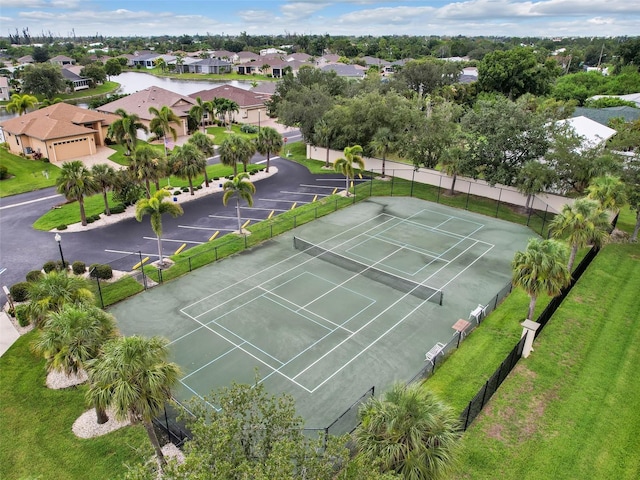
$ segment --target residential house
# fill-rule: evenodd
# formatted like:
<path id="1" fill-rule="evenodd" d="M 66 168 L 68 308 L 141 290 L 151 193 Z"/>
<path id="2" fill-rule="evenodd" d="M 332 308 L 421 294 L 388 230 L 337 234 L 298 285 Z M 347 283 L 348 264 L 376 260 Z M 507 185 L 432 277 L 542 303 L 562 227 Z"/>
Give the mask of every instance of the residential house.
<path id="1" fill-rule="evenodd" d="M 29 64 L 33 64 L 34 62 L 33 57 L 30 55 L 24 55 L 26 56 L 19 57 L 17 60 L 18 64 L 22 65 Z"/>
<path id="2" fill-rule="evenodd" d="M 69 68 L 62 68 L 61 71 L 63 78 L 71 84 L 73 91 L 78 91 L 90 88 L 91 84 L 91 79 L 83 77 L 78 74 L 74 71 Z"/>
<path id="3" fill-rule="evenodd" d="M 264 97 L 270 98 L 273 94 L 274 96 L 278 83 L 277 82 L 266 81 L 268 82 L 261 82 L 256 85 L 249 90 Z"/>
<path id="4" fill-rule="evenodd" d="M 217 58 L 223 60 L 227 60 L 233 63 L 239 60 L 239 54 L 225 50 L 216 50 L 211 52 L 210 57 L 213 58 Z M 250 52 L 244 52 L 247 53 L 252 53 Z M 256 54 L 251 54 L 254 55 Z"/>
<path id="5" fill-rule="evenodd" d="M 243 64 L 254 61 L 260 59 L 260 56 L 252 52 L 246 51 L 242 51 L 238 53 L 237 53 L 233 59 L 232 59 L 234 63 L 238 63 Z"/>
<path id="6" fill-rule="evenodd" d="M 58 65 L 62 67 L 66 65 L 71 65 L 75 64 L 75 60 L 72 58 L 62 55 L 58 55 L 54 57 L 49 59 L 49 63 L 51 63 L 55 65 Z"/>
<path id="7" fill-rule="evenodd" d="M 299 52 L 297 52 L 292 54 L 285 57 L 285 60 L 289 62 L 292 61 L 296 61 L 306 63 L 304 62 L 309 62 L 312 57 L 311 55 L 305 53 Z"/>
<path id="8" fill-rule="evenodd" d="M 340 58 L 341 58 L 340 55 L 334 54 L 325 54 L 316 60 L 316 65 L 320 67 L 329 64 L 337 63 Z"/>
<path id="9" fill-rule="evenodd" d="M 149 69 L 154 68 L 155 64 L 155 60 L 161 55 L 150 53 L 152 54 L 148 54 L 136 56 L 135 55 L 132 59 L 133 66 L 136 67 L 140 66 L 141 68 L 145 68 Z"/>
<path id="10" fill-rule="evenodd" d="M 202 59 L 194 64 L 195 68 L 195 73 L 212 74 L 219 74 L 230 73 L 232 70 L 232 66 L 231 62 L 217 58 L 209 58 L 205 59 Z"/>
<path id="11" fill-rule="evenodd" d="M 261 49 L 260 52 L 260 56 L 266 56 L 275 54 L 282 55 L 286 55 L 286 51 L 280 49 L 274 48 L 268 48 L 266 49 Z"/>
<path id="12" fill-rule="evenodd" d="M 137 57 L 136 56 L 132 54 L 123 54 L 116 57 L 114 58 L 125 58 L 127 61 L 126 65 L 129 67 L 131 67 L 135 64 L 133 64 L 133 59 Z"/>
<path id="13" fill-rule="evenodd" d="M 583 140 L 583 148 L 589 148 L 603 144 L 617 133 L 616 130 L 610 128 L 584 116 L 578 116 L 556 122 L 559 125 L 568 124 Z"/>
<path id="14" fill-rule="evenodd" d="M 137 92 L 99 107 L 97 111 L 108 113 L 115 113 L 116 110 L 122 109 L 131 114 L 137 114 L 143 123 L 148 127 L 153 115 L 149 113 L 149 107 L 155 107 L 160 110 L 163 106 L 168 106 L 181 120 L 181 126 L 175 127 L 177 132 L 178 136 L 183 136 L 188 135 L 188 125 L 187 121 L 190 108 L 196 103 L 194 99 L 156 86 L 153 86 Z"/>
<path id="15" fill-rule="evenodd" d="M 9 80 L 8 78 L 4 76 L 0 76 L 0 101 L 6 101 L 10 100 L 10 93 Z"/>
<path id="16" fill-rule="evenodd" d="M 119 117 L 82 108 L 65 103 L 58 103 L 47 107 L 43 108 L 0 123 L 0 127 L 11 152 L 15 154 L 24 154 L 31 155 L 37 152 L 48 158 L 53 163 L 57 163 L 83 156 L 95 154 L 98 146 L 104 146 L 109 125 Z"/>
<path id="17" fill-rule="evenodd" d="M 616 98 L 627 101 L 635 103 L 637 106 L 637 108 L 640 108 L 640 93 L 631 93 L 633 94 L 617 95 L 596 95 L 589 98 L 588 100 L 596 100 L 600 98 Z"/>
<path id="18" fill-rule="evenodd" d="M 623 118 L 625 122 L 632 122 L 640 119 L 640 109 L 628 106 L 620 106 L 616 107 L 598 108 L 577 107 L 572 116 L 584 116 L 603 125 L 608 126 L 611 119 L 616 118 Z"/>
<path id="19" fill-rule="evenodd" d="M 321 71 L 334 71 L 338 76 L 343 77 L 361 79 L 365 78 L 365 68 L 358 65 L 354 65 L 337 63 L 335 64 L 328 64 L 321 67 Z"/>
<path id="20" fill-rule="evenodd" d="M 174 57 L 173 59 L 167 62 L 167 65 L 174 65 L 176 70 L 182 73 L 197 73 L 197 69 L 196 65 L 202 60 L 200 58 L 186 57 L 182 58 L 180 66 L 177 65 L 177 58 Z"/>
<path id="21" fill-rule="evenodd" d="M 365 56 L 360 59 L 366 63 L 364 64 L 368 67 L 375 66 L 379 68 L 381 71 L 385 66 L 389 66 L 392 64 L 391 63 L 385 60 L 375 57 L 369 56 Z"/>
<path id="22" fill-rule="evenodd" d="M 229 85 L 222 85 L 215 88 L 196 92 L 190 95 L 194 99 L 199 97 L 204 101 L 210 101 L 216 98 L 224 98 L 235 102 L 239 108 L 236 118 L 239 123 L 245 123 L 259 125 L 262 120 L 267 120 L 267 114 L 265 102 L 271 96 Z"/>

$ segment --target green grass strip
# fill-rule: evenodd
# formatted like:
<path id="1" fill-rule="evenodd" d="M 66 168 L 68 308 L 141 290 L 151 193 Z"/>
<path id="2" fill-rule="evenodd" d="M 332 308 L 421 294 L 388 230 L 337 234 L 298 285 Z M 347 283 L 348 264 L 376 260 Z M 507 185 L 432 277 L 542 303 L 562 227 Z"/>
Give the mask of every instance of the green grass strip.
<path id="1" fill-rule="evenodd" d="M 5 166 L 12 177 L 0 181 L 0 197 L 5 197 L 53 186 L 60 172 L 59 168 L 47 162 L 24 158 L 14 155 L 3 148 L 0 148 L 0 165 Z"/>

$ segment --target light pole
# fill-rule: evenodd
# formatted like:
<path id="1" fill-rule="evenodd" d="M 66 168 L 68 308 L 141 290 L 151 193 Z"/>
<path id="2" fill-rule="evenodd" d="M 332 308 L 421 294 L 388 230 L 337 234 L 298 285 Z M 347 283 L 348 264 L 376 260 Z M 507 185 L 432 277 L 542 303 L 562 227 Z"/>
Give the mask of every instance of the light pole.
<path id="1" fill-rule="evenodd" d="M 58 245 L 62 263 L 62 269 L 64 270 L 66 269 L 66 265 L 65 262 L 61 245 L 61 235 L 58 233 L 56 233 L 54 238 Z"/>

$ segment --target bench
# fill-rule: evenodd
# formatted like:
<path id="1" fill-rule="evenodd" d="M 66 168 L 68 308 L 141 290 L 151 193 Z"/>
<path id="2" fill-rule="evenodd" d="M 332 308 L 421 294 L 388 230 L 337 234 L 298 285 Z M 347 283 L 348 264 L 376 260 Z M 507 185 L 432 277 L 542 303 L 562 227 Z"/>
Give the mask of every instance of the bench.
<path id="1" fill-rule="evenodd" d="M 442 352 L 445 347 L 445 344 L 438 342 L 425 354 L 425 361 L 429 361 L 433 364 L 436 357 Z"/>

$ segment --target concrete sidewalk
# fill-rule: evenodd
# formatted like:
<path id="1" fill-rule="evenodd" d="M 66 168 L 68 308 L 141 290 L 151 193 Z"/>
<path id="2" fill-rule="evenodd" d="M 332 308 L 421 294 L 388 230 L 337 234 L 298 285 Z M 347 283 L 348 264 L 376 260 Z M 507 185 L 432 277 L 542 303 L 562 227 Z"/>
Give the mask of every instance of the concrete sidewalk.
<path id="1" fill-rule="evenodd" d="M 0 356 L 2 356 L 9 348 L 19 337 L 20 335 L 9 318 L 8 314 L 4 311 L 0 311 Z"/>

